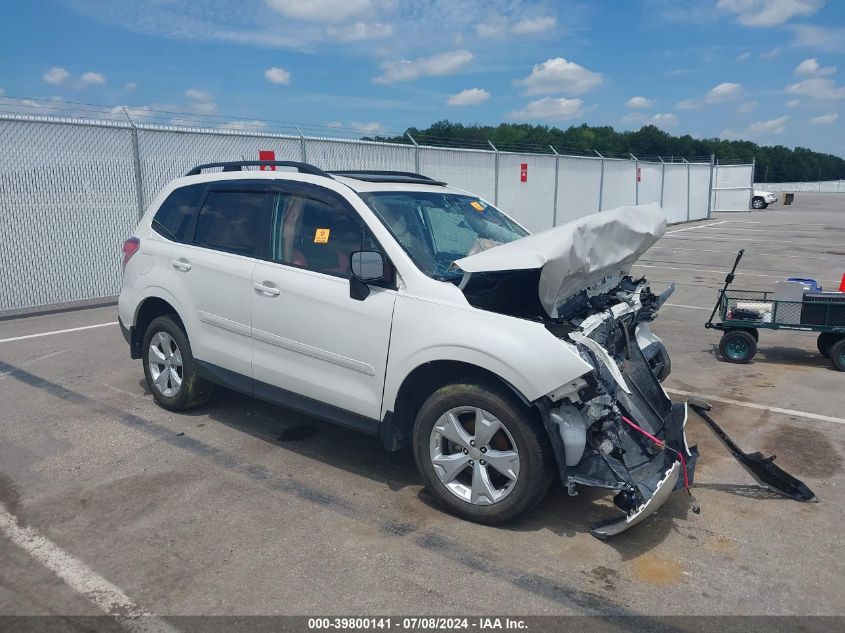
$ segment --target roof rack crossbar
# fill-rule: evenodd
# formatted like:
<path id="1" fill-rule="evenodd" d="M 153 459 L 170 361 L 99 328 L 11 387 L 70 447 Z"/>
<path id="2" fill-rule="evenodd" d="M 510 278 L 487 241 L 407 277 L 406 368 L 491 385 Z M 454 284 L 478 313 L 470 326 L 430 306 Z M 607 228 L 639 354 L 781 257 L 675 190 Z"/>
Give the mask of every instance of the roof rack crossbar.
<path id="1" fill-rule="evenodd" d="M 288 167 L 297 169 L 301 173 L 333 178 L 331 174 L 317 167 L 307 163 L 292 161 L 271 161 L 253 160 L 251 161 L 236 161 L 211 163 L 199 165 L 189 171 L 184 175 L 189 176 L 201 174 L 203 170 L 222 167 L 224 172 L 242 171 L 244 167 L 253 166 L 259 166 Z"/>
<path id="2" fill-rule="evenodd" d="M 411 183 L 437 185 L 446 185 L 446 182 L 436 180 L 424 175 L 412 172 L 381 170 L 332 170 L 327 173 L 334 175 L 352 178 L 369 182 L 384 182 Z"/>

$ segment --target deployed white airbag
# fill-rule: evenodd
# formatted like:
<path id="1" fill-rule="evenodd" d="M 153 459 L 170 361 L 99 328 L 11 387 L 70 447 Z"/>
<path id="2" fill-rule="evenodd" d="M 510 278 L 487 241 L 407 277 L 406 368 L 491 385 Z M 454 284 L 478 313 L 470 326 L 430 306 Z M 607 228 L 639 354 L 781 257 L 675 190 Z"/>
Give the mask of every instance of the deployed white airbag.
<path id="1" fill-rule="evenodd" d="M 541 268 L 538 290 L 540 302 L 550 317 L 557 318 L 557 309 L 564 300 L 614 274 L 629 274 L 631 265 L 664 234 L 666 226 L 666 215 L 659 205 L 653 203 L 648 205 L 626 206 L 580 218 L 554 228 L 513 241 L 455 261 L 455 265 L 466 273 L 518 270 Z"/>

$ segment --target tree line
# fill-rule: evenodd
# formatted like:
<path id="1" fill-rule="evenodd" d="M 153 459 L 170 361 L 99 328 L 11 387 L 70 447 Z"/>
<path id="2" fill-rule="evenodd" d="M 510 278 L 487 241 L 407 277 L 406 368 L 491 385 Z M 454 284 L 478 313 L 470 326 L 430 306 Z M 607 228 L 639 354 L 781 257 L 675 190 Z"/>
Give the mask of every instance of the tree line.
<path id="1" fill-rule="evenodd" d="M 607 156 L 626 156 L 630 153 L 642 159 L 660 157 L 708 157 L 713 154 L 721 161 L 756 162 L 755 182 L 780 182 L 845 179 L 845 159 L 801 147 L 789 148 L 781 145 L 762 146 L 749 141 L 712 138 L 697 139 L 688 135 L 674 136 L 653 125 L 647 125 L 636 131 L 617 131 L 609 126 L 591 126 L 584 124 L 565 129 L 543 125 L 501 123 L 497 126 L 467 125 L 444 120 L 435 123 L 426 129 L 408 128 L 406 135 L 391 137 L 368 137 L 366 139 L 410 144 L 409 134 L 420 144 L 475 148 L 489 148 L 488 140 L 501 151 L 516 150 L 536 152 L 551 152 L 550 145 L 561 153 L 593 154 L 594 149 Z"/>

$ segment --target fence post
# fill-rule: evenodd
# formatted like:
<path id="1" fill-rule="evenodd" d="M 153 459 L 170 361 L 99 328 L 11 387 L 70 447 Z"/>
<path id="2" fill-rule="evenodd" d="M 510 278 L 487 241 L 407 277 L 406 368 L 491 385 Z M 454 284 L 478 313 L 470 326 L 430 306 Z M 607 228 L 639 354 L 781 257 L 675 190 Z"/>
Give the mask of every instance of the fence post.
<path id="1" fill-rule="evenodd" d="M 307 155 L 306 151 L 305 138 L 302 132 L 298 126 L 294 126 L 299 134 L 300 140 L 300 144 L 301 162 L 306 163 L 307 161 Z"/>
<path id="2" fill-rule="evenodd" d="M 499 152 L 492 142 L 488 138 L 488 144 L 492 147 L 495 152 L 495 177 L 494 184 L 494 204 L 498 206 L 499 180 Z"/>
<path id="3" fill-rule="evenodd" d="M 707 219 L 710 219 L 712 210 L 713 202 L 713 198 L 715 194 L 713 190 L 713 182 L 715 155 L 711 153 L 710 160 L 710 169 L 708 191 L 708 202 Z"/>
<path id="4" fill-rule="evenodd" d="M 629 153 L 631 159 L 635 161 L 635 204 L 639 205 L 639 180 L 640 182 L 639 173 L 639 164 L 638 166 L 639 159 L 631 153 Z"/>
<path id="5" fill-rule="evenodd" d="M 665 175 L 665 162 L 660 155 L 658 157 L 661 163 L 661 177 L 660 200 L 660 205 L 662 209 L 664 202 Z"/>
<path id="6" fill-rule="evenodd" d="M 751 203 L 753 199 L 753 196 L 756 164 L 756 156 L 752 156 L 752 165 L 750 183 L 749 196 L 747 208 L 747 212 L 751 213 Z"/>
<path id="7" fill-rule="evenodd" d="M 414 146 L 415 150 L 415 172 L 420 174 L 420 162 L 419 147 L 415 139 L 411 136 L 409 132 L 406 133 L 407 138 L 411 141 Z"/>
<path id="8" fill-rule="evenodd" d="M 136 193 L 136 201 L 138 216 L 140 220 L 144 213 L 144 197 L 139 148 L 138 133 L 137 129 L 127 110 L 126 106 L 122 106 L 123 111 L 131 127 L 130 132 Z"/>
<path id="9" fill-rule="evenodd" d="M 683 162 L 687 164 L 687 215 L 687 221 L 690 221 L 690 163 L 684 158 L 682 158 Z"/>
<path id="10" fill-rule="evenodd" d="M 604 157 L 596 150 L 592 150 L 600 157 L 601 161 L 600 182 L 599 191 L 598 212 L 602 211 L 603 192 L 604 176 L 605 165 L 604 164 Z"/>
<path id="11" fill-rule="evenodd" d="M 559 180 L 559 154 L 552 145 L 548 145 L 555 155 L 555 173 L 554 182 L 553 205 L 553 227 L 557 225 L 557 212 L 558 202 Z"/>

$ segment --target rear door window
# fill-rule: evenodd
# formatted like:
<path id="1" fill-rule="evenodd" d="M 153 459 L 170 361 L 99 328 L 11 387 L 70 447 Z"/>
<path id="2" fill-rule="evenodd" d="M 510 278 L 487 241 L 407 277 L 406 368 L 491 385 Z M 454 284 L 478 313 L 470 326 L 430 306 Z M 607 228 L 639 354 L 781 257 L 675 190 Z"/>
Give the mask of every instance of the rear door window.
<path id="1" fill-rule="evenodd" d="M 180 242 L 186 241 L 188 229 L 195 213 L 202 199 L 205 189 L 204 185 L 191 185 L 175 189 L 162 204 L 152 220 L 152 227 L 156 232 L 170 240 Z"/>
<path id="2" fill-rule="evenodd" d="M 260 258 L 265 257 L 265 245 L 269 236 L 274 195 L 265 191 L 210 191 L 207 196 L 198 215 L 194 238 L 194 243 L 200 246 L 236 254 Z"/>

